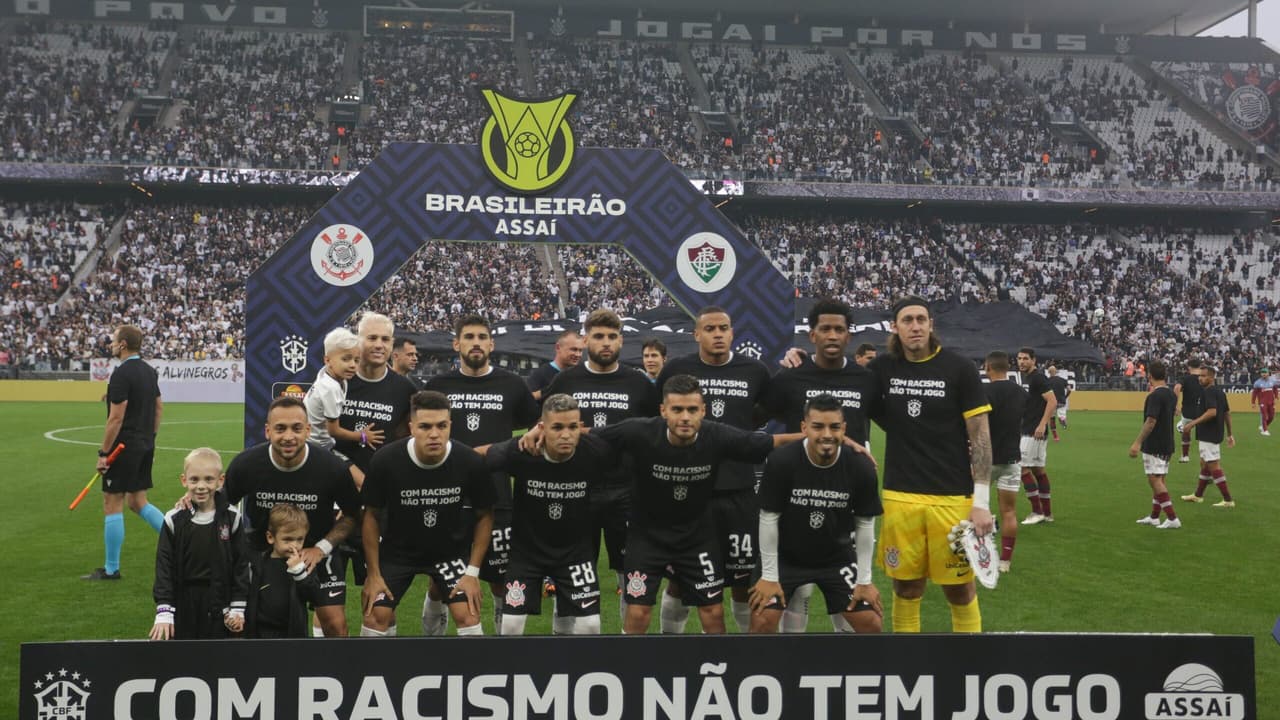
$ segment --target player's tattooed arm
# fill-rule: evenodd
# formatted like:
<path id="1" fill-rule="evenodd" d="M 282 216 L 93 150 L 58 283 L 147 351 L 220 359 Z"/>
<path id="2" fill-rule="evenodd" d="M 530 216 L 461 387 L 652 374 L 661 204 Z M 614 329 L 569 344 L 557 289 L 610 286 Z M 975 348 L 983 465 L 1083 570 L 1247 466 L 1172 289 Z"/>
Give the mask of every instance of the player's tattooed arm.
<path id="1" fill-rule="evenodd" d="M 1154 429 L 1156 424 L 1156 419 L 1152 417 L 1147 417 L 1144 422 L 1143 426 L 1137 438 L 1130 447 L 1129 452 L 1129 457 L 1137 457 L 1140 451 L 1141 445 L 1148 437 Z"/>
<path id="2" fill-rule="evenodd" d="M 989 483 L 992 464 L 992 445 L 987 413 L 983 413 L 966 419 L 967 430 L 970 444 L 971 464 L 971 474 L 976 482 Z"/>

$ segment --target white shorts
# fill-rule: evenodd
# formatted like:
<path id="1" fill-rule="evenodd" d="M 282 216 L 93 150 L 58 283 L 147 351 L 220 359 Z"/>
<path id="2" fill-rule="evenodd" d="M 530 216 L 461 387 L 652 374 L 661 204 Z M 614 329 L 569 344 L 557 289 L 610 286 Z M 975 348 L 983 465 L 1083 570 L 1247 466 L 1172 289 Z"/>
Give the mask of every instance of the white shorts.
<path id="1" fill-rule="evenodd" d="M 1212 443 L 1203 441 L 1199 441 L 1199 457 L 1201 461 L 1209 462 L 1221 460 L 1221 447 L 1219 443 Z"/>
<path id="2" fill-rule="evenodd" d="M 1066 419 L 1068 407 L 1064 404 L 1059 406 L 1056 410 L 1056 414 L 1058 419 L 1062 421 Z"/>
<path id="3" fill-rule="evenodd" d="M 1143 453 L 1142 455 L 1144 471 L 1147 475 L 1158 475 L 1163 476 L 1168 474 L 1169 458 Z"/>
<path id="4" fill-rule="evenodd" d="M 1032 436 L 1022 436 L 1020 442 L 1020 448 L 1022 456 L 1021 463 L 1022 467 L 1041 468 L 1046 467 L 1047 439 L 1037 439 Z"/>
<path id="5" fill-rule="evenodd" d="M 1021 485 L 1021 466 L 1017 463 L 993 465 L 991 471 L 991 478 L 998 490 L 1017 492 Z"/>

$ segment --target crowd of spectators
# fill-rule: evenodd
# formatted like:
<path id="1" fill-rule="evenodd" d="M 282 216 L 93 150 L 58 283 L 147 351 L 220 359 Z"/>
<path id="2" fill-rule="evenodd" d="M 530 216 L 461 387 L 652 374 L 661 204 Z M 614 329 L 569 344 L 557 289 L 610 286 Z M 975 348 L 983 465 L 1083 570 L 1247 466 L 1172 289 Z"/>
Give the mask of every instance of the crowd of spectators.
<path id="1" fill-rule="evenodd" d="M 1156 228 L 1123 228 L 1028 225 L 961 225 L 950 229 L 952 246 L 973 260 L 994 283 L 1034 311 L 1056 323 L 1064 331 L 1099 347 L 1106 359 L 1104 373 L 1154 359 L 1180 361 L 1192 356 L 1210 358 L 1224 374 L 1223 383 L 1242 382 L 1259 367 L 1280 358 L 1280 326 L 1274 296 L 1252 289 L 1235 279 L 1237 256 L 1211 252 L 1193 232 Z M 1280 274 L 1280 258 L 1274 245 L 1252 234 L 1235 234 L 1240 257 L 1252 257 L 1259 267 L 1256 279 L 1265 276 L 1264 287 Z"/>
<path id="2" fill-rule="evenodd" d="M 558 286 L 538 258 L 542 247 L 528 244 L 431 242 L 423 246 L 357 311 L 356 317 L 366 309 L 387 314 L 399 329 L 408 332 L 453 331 L 453 322 L 468 312 L 479 312 L 492 322 L 513 319 L 536 319 L 557 317 L 559 313 Z"/>
<path id="3" fill-rule="evenodd" d="M 606 245 L 562 245 L 557 248 L 558 261 L 563 270 L 566 283 L 566 318 L 577 318 L 599 307 L 609 307 L 625 317 L 641 311 L 672 303 L 665 291 L 631 256 L 616 246 Z"/>
<path id="4" fill-rule="evenodd" d="M 390 142 L 478 143 L 482 122 L 490 113 L 479 91 L 484 87 L 498 87 L 513 95 L 523 95 L 523 84 L 517 72 L 511 43 L 489 39 L 431 38 L 426 43 L 422 39 L 393 36 L 366 37 L 361 58 L 361 75 L 367 94 L 364 99 L 368 112 L 350 139 L 347 169 L 362 169 Z"/>
<path id="5" fill-rule="evenodd" d="M 156 87 L 164 58 L 174 43 L 177 33 L 145 29 L 139 25 L 77 25 L 34 21 L 16 25 L 12 34 L 0 46 L 0 160 L 40 162 L 99 163 L 123 162 L 131 153 L 130 133 L 120 115 L 122 107 L 138 93 L 150 91 Z"/>

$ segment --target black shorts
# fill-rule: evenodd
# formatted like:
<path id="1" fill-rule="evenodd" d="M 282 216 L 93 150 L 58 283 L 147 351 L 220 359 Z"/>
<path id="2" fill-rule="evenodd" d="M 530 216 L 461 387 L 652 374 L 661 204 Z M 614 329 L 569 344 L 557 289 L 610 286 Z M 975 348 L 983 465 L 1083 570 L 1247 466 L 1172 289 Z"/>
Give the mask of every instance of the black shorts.
<path id="1" fill-rule="evenodd" d="M 655 605 L 659 586 L 664 573 L 680 586 L 683 605 L 702 606 L 718 604 L 723 600 L 724 581 L 718 540 L 712 528 L 707 525 L 692 534 L 684 534 L 679 540 L 649 529 L 631 528 L 628 538 L 627 559 L 623 590 L 626 603 L 647 606 Z"/>
<path id="2" fill-rule="evenodd" d="M 783 591 L 784 597 L 789 598 L 795 593 L 796 589 L 804 585 L 813 584 L 822 592 L 829 614 L 834 614 L 850 611 L 855 612 L 872 609 L 871 604 L 861 601 L 853 609 L 849 607 L 857 576 L 857 566 L 855 562 L 837 566 L 817 568 L 792 566 L 779 562 L 779 578 Z"/>
<path id="3" fill-rule="evenodd" d="M 143 491 L 153 487 L 152 474 L 154 455 L 154 448 L 145 450 L 132 450 L 127 443 L 125 448 L 102 476 L 102 492 L 113 493 L 127 493 Z"/>
<path id="4" fill-rule="evenodd" d="M 480 569 L 479 580 L 491 583 L 500 583 L 504 581 L 510 558 L 510 547 L 512 512 L 511 508 L 493 508 L 493 523 L 490 544 L 485 556 L 484 562 Z"/>
<path id="5" fill-rule="evenodd" d="M 752 487 L 715 494 L 710 501 L 711 514 L 719 543 L 726 585 L 733 587 L 749 587 L 754 581 L 758 565 L 755 549 L 757 532 L 759 525 L 759 507 L 757 495 Z"/>
<path id="6" fill-rule="evenodd" d="M 577 562 L 569 562 L 550 565 L 514 560 L 508 570 L 506 580 L 507 591 L 503 611 L 504 615 L 541 615 L 542 593 L 542 580 L 549 577 L 555 582 L 556 612 L 560 617 L 579 617 L 600 614 L 600 592 L 596 569 L 596 563 L 585 555 Z"/>
<path id="7" fill-rule="evenodd" d="M 341 548 L 335 548 L 329 557 L 323 559 L 316 566 L 315 572 L 320 581 L 314 602 L 314 607 L 345 606 L 347 584 L 346 583 L 346 556 Z"/>
<path id="8" fill-rule="evenodd" d="M 607 551 L 609 567 L 616 571 L 625 567 L 628 527 L 632 507 L 629 487 L 620 485 L 610 485 L 592 488 L 589 499 L 591 516 L 594 520 L 592 534 L 595 557 L 599 557 L 602 533 Z"/>
<path id="9" fill-rule="evenodd" d="M 374 606 L 395 608 L 408 590 L 416 575 L 427 575 L 433 583 L 443 589 L 444 602 L 449 604 L 466 601 L 466 596 L 462 594 L 451 596 L 452 589 L 463 575 L 467 566 L 467 559 L 459 557 L 451 560 L 420 566 L 383 561 L 381 565 L 382 576 L 394 599 L 388 599 L 385 595 L 381 595 L 375 600 Z"/>

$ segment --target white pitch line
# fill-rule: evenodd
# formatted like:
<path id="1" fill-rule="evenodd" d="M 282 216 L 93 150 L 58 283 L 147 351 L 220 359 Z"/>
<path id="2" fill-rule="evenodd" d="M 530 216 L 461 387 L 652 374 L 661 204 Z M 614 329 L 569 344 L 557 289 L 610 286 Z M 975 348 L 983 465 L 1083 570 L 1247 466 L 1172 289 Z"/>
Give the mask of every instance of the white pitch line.
<path id="1" fill-rule="evenodd" d="M 91 425 L 85 426 L 70 427 L 53 429 L 44 433 L 43 437 L 50 441 L 79 445 L 98 446 L 101 442 L 95 442 L 76 440 L 58 437 L 60 433 L 94 429 L 103 430 L 106 425 Z M 208 420 L 204 421 L 164 421 L 162 426 L 179 425 L 206 424 L 230 424 L 238 422 L 234 420 Z M 188 452 L 194 448 L 162 446 L 156 446 L 157 450 Z M 242 450 L 216 450 L 220 453 L 238 453 Z"/>

